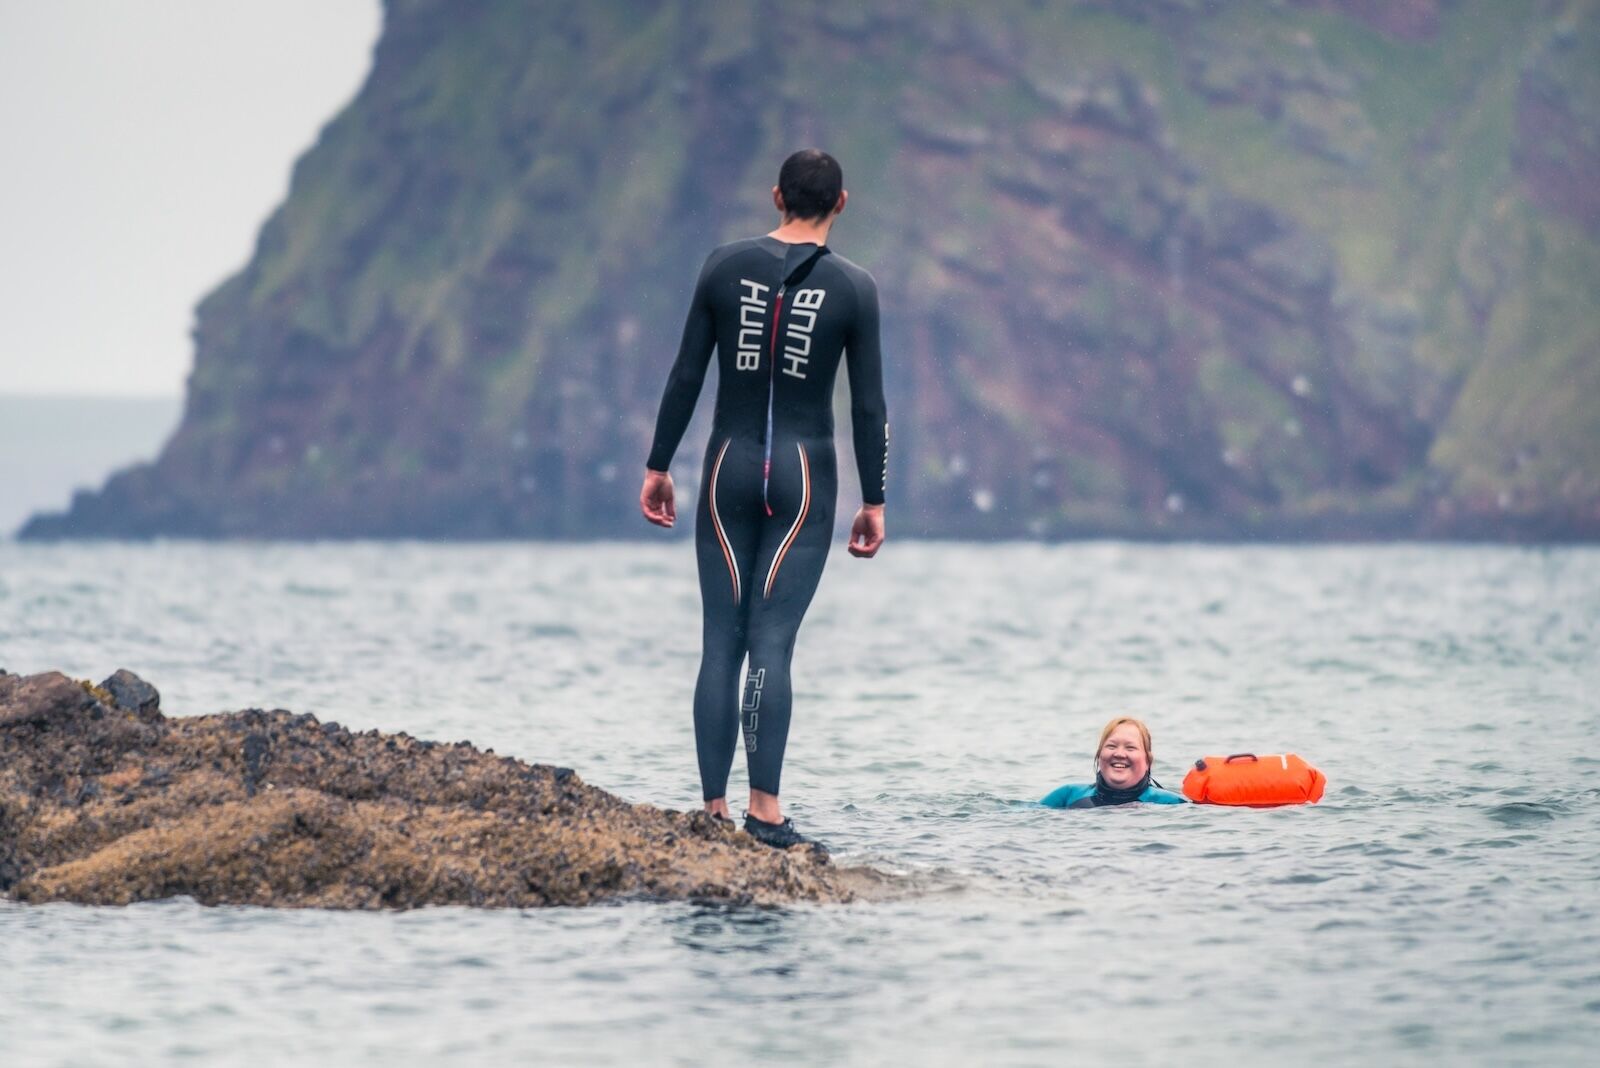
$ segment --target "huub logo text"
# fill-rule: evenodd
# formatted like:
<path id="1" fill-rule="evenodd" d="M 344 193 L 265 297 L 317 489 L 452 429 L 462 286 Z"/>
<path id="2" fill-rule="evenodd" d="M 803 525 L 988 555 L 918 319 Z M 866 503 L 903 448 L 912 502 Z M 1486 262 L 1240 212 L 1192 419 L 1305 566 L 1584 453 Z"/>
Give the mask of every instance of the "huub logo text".
<path id="1" fill-rule="evenodd" d="M 802 379 L 806 378 L 805 367 L 809 361 L 813 331 L 817 317 L 827 292 L 822 289 L 805 289 L 796 291 L 791 309 L 790 321 L 786 336 L 784 373 Z"/>
<path id="2" fill-rule="evenodd" d="M 763 297 L 771 287 L 746 279 L 741 279 L 740 315 L 736 362 L 736 370 L 757 370 L 759 366 L 768 303 Z"/>
<path id="3" fill-rule="evenodd" d="M 745 748 L 748 754 L 757 751 L 757 731 L 762 689 L 765 673 L 765 669 L 756 669 L 748 674 L 746 691 L 742 707 Z"/>

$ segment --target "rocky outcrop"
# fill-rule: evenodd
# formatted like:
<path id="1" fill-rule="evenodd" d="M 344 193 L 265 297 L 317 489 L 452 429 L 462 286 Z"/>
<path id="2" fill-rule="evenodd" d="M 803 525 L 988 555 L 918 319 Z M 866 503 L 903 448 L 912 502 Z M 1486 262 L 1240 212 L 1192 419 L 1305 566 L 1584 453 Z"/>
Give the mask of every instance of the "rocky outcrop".
<path id="1" fill-rule="evenodd" d="M 890 492 L 898 535 L 1349 536 L 1600 537 L 1600 426 L 1590 417 L 1600 270 L 1593 5 L 1459 0 L 1312 0 L 1260 6 L 1185 0 L 979 5 L 799 0 L 758 10 L 744 0 L 537 4 L 505 0 L 391 0 L 369 81 L 296 166 L 288 199 L 264 226 L 251 263 L 200 302 L 185 419 L 160 456 L 25 527 L 24 536 L 470 537 L 639 535 L 635 485 L 691 283 L 706 248 L 771 226 L 767 191 L 786 152 L 816 142 L 840 155 L 854 199 L 833 244 L 874 271 L 880 284 L 893 437 Z M 697 428 L 681 453 L 679 489 L 695 493 Z"/>
<path id="2" fill-rule="evenodd" d="M 803 848 L 780 854 L 704 816 L 630 804 L 582 782 L 570 769 L 528 764 L 471 747 L 348 729 L 278 709 L 169 719 L 160 710 L 157 692 L 130 672 L 120 671 L 98 687 L 53 673 L 22 677 L 0 673 L 0 893 L 25 902 L 65 901 L 110 905 L 185 895 L 205 904 L 374 909 L 445 905 L 512 907 L 579 905 L 619 899 L 678 899 L 764 904 L 846 901 L 877 885 L 868 871 L 841 869 Z"/>

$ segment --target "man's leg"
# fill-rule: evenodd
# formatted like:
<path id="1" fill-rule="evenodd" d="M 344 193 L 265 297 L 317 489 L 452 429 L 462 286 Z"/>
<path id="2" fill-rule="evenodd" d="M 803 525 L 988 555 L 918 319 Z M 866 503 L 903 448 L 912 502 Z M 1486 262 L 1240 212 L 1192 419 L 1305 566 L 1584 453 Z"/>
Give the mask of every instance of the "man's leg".
<path id="1" fill-rule="evenodd" d="M 724 796 L 739 732 L 739 676 L 747 650 L 746 604 L 764 513 L 751 493 L 750 458 L 739 454 L 738 446 L 725 442 L 708 449 L 697 515 L 695 535 L 703 614 L 702 659 L 694 697 L 694 721 L 698 765 L 706 810 L 731 819 Z"/>
<path id="2" fill-rule="evenodd" d="M 694 721 L 698 766 L 707 810 L 729 818 L 725 795 L 738 735 L 737 698 L 740 668 L 745 654 L 743 625 L 730 618 L 718 620 L 713 618 L 724 614 L 707 611 L 703 632 L 703 653 L 694 696 Z"/>
<path id="3" fill-rule="evenodd" d="M 750 815 L 769 824 L 782 821 L 778 795 L 792 708 L 791 661 L 800 624 L 818 586 L 830 548 L 835 492 L 834 464 L 831 449 L 817 455 L 793 445 L 794 453 L 775 453 L 770 491 L 774 513 L 763 525 L 745 631 L 749 662 L 740 713 L 751 788 Z"/>

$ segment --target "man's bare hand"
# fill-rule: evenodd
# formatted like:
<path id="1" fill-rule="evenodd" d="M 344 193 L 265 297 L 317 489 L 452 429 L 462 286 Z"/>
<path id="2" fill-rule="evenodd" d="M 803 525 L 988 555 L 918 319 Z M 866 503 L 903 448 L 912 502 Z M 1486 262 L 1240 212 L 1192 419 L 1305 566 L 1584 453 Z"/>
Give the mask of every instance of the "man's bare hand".
<path id="1" fill-rule="evenodd" d="M 640 496 L 640 505 L 643 516 L 651 523 L 666 528 L 672 528 L 675 523 L 675 503 L 673 482 L 670 473 L 647 469 Z"/>
<path id="2" fill-rule="evenodd" d="M 857 513 L 852 524 L 851 533 L 848 550 L 851 555 L 862 558 L 871 558 L 876 554 L 885 539 L 885 520 L 884 504 L 863 505 Z"/>

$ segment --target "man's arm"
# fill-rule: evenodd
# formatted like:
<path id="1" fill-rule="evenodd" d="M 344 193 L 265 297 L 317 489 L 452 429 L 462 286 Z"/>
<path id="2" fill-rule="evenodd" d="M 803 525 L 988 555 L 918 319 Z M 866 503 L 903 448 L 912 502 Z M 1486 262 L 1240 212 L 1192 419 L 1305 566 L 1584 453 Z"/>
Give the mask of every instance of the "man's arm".
<path id="1" fill-rule="evenodd" d="M 715 324 L 708 293 L 708 283 L 712 262 L 709 256 L 699 277 L 686 319 L 678 354 L 668 378 L 659 409 L 656 427 L 640 497 L 641 512 L 647 520 L 657 525 L 670 528 L 675 522 L 674 490 L 669 471 L 670 463 L 692 416 L 715 344 Z"/>
<path id="2" fill-rule="evenodd" d="M 878 301 L 875 283 L 868 276 L 856 283 L 857 308 L 852 328 L 846 342 L 846 360 L 851 392 L 852 430 L 863 504 L 853 523 L 848 551 L 857 557 L 871 557 L 877 552 L 885 537 L 884 518 L 888 437 L 887 408 L 883 390 Z"/>
<path id="3" fill-rule="evenodd" d="M 715 344 L 715 324 L 708 291 L 711 262 L 709 257 L 698 280 L 686 319 L 678 354 L 669 376 L 660 405 L 654 438 L 647 462 L 648 469 L 666 472 L 692 416 Z"/>

